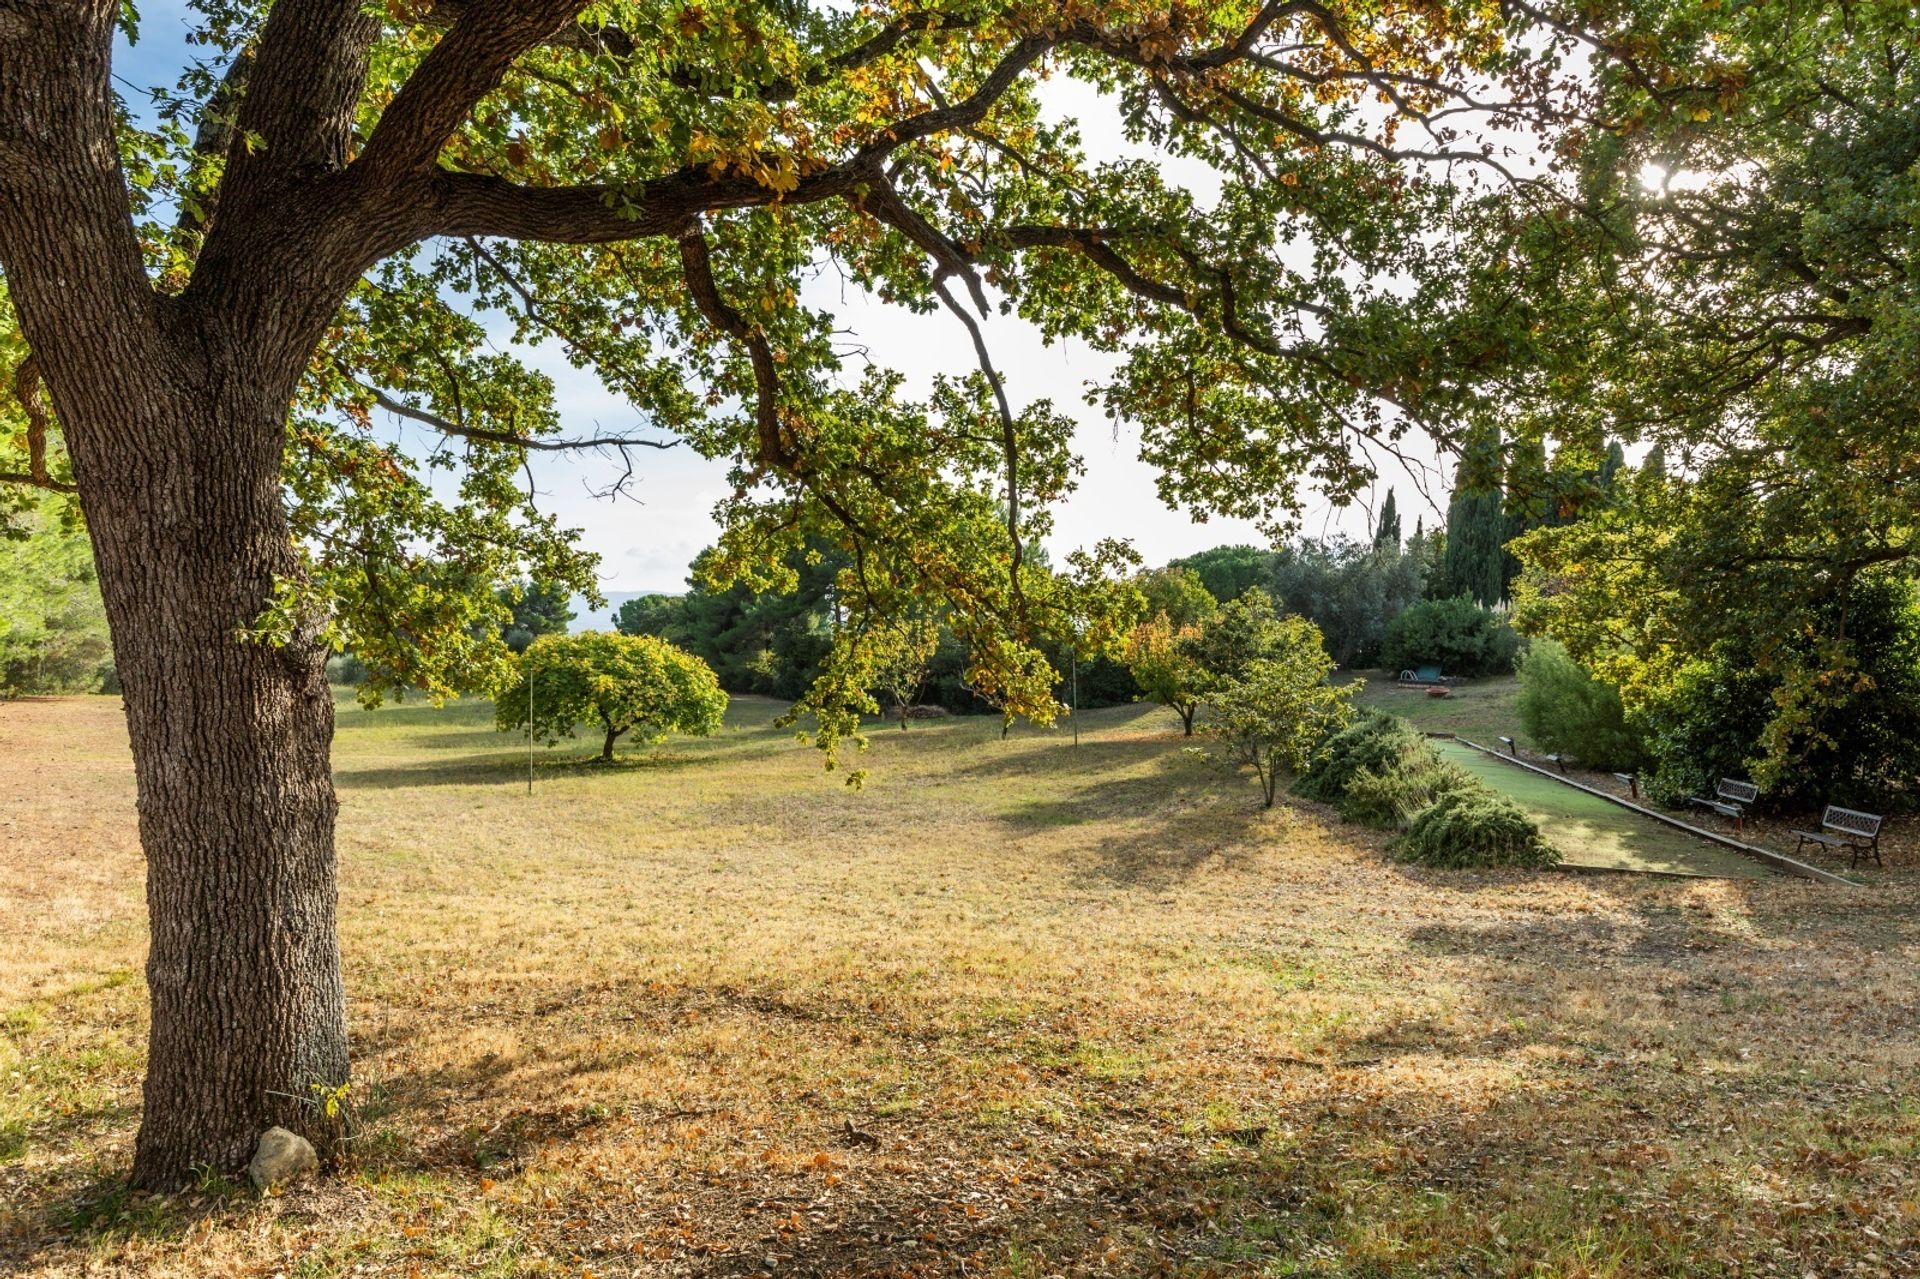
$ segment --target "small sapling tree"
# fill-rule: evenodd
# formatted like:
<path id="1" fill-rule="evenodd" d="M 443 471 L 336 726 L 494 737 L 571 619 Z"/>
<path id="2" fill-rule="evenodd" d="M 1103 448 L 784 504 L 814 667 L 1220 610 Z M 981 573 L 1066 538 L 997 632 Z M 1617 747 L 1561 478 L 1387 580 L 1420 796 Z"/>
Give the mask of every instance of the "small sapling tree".
<path id="1" fill-rule="evenodd" d="M 1193 736 L 1195 718 L 1208 684 L 1208 671 L 1190 652 L 1200 633 L 1199 626 L 1177 626 L 1164 611 L 1135 627 L 1125 644 L 1124 659 L 1128 669 L 1141 690 L 1141 698 L 1167 706 L 1179 715 L 1186 736 Z"/>
<path id="2" fill-rule="evenodd" d="M 872 659 L 876 688 L 889 698 L 904 730 L 908 727 L 912 708 L 927 680 L 931 663 L 940 643 L 940 627 L 936 621 L 926 618 L 908 618 L 895 625 L 877 629 L 868 637 L 876 648 Z"/>
<path id="3" fill-rule="evenodd" d="M 1223 683 L 1206 699 L 1216 714 L 1210 728 L 1227 763 L 1252 770 L 1261 788 L 1264 807 L 1273 807 L 1280 777 L 1304 770 L 1315 744 L 1348 721 L 1359 682 L 1336 687 L 1327 681 L 1335 666 L 1325 650 L 1319 629 L 1303 618 L 1289 617 L 1272 622 L 1274 640 L 1266 655 L 1252 660 L 1239 676 Z"/>
<path id="4" fill-rule="evenodd" d="M 531 643 L 522 656 L 517 677 L 500 690 L 496 704 L 496 726 L 505 733 L 530 729 L 535 737 L 549 745 L 572 735 L 580 724 L 593 724 L 605 734 L 600 762 L 613 762 L 615 741 L 628 734 L 653 743 L 674 732 L 705 737 L 721 726 L 728 700 L 710 666 L 658 637 L 589 632 L 570 636 L 544 636 Z"/>

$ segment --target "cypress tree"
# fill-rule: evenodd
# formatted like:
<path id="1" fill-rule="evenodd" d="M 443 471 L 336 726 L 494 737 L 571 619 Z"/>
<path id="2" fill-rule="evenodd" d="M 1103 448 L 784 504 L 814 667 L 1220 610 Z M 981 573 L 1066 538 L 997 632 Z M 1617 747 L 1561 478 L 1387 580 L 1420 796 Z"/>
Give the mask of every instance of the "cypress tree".
<path id="1" fill-rule="evenodd" d="M 1572 516 L 1563 512 L 1549 472 L 1544 444 L 1536 440 L 1522 440 L 1514 443 L 1506 473 L 1503 538 L 1500 559 L 1499 600 L 1510 599 L 1512 583 L 1522 569 L 1519 560 L 1505 549 L 1505 543 L 1533 528 L 1568 523 Z"/>
<path id="2" fill-rule="evenodd" d="M 1380 509 L 1373 541 L 1376 549 L 1398 551 L 1400 544 L 1401 520 L 1397 510 L 1395 492 L 1390 489 Z"/>
<path id="3" fill-rule="evenodd" d="M 1625 466 L 1624 448 L 1619 440 L 1610 442 L 1599 473 L 1599 482 L 1603 491 L 1611 492 L 1618 472 Z"/>
<path id="4" fill-rule="evenodd" d="M 1665 450 L 1664 445 L 1656 445 L 1648 454 L 1641 468 L 1642 474 L 1661 480 L 1665 480 L 1667 471 Z"/>
<path id="5" fill-rule="evenodd" d="M 1497 605 L 1503 597 L 1506 579 L 1503 547 L 1509 532 L 1499 480 L 1500 435 L 1496 429 L 1468 441 L 1448 510 L 1445 549 L 1434 597 L 1447 598 L 1466 594 L 1488 608 Z"/>

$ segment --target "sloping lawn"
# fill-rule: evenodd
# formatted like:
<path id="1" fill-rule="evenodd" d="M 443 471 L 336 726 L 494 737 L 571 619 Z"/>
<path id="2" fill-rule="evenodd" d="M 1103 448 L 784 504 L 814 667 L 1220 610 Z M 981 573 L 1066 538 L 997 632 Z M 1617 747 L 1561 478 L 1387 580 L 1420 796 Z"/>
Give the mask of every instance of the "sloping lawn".
<path id="1" fill-rule="evenodd" d="M 1567 865 L 1588 868 L 1741 878 L 1765 878 L 1775 873 L 1758 861 L 1637 815 L 1608 801 L 1487 756 L 1457 742 L 1437 738 L 1433 743 L 1438 752 L 1513 800 L 1535 817 L 1549 842 L 1560 850 Z"/>
<path id="2" fill-rule="evenodd" d="M 343 709 L 337 747 L 345 959 L 356 1053 L 357 1138 L 339 1174 L 266 1200 L 211 1176 L 196 1193 L 156 1201 L 120 1189 L 138 1117 L 145 1012 L 141 871 L 121 710 L 106 698 L 0 704 L 0 1273 L 39 1276 L 1338 1275 L 1909 1275 L 1919 1269 L 1920 883 L 1903 869 L 1858 892 L 1796 881 L 1432 872 L 1393 865 L 1372 836 L 1298 808 L 1259 809 L 1253 786 L 1193 756 L 1166 711 L 1128 708 L 1085 716 L 1082 739 L 967 720 L 875 731 L 868 789 L 848 792 L 754 700 L 736 704 L 726 733 L 604 769 L 544 754 L 529 798 L 521 747 L 488 731 L 487 707 Z"/>
<path id="3" fill-rule="evenodd" d="M 1451 733 L 1496 748 L 1500 736 L 1511 736 L 1527 744 L 1515 710 L 1520 681 L 1512 676 L 1473 679 L 1454 686 L 1450 698 L 1430 698 L 1422 689 L 1400 689 L 1389 671 L 1362 672 L 1365 683 L 1359 702 L 1407 719 L 1424 732 Z"/>

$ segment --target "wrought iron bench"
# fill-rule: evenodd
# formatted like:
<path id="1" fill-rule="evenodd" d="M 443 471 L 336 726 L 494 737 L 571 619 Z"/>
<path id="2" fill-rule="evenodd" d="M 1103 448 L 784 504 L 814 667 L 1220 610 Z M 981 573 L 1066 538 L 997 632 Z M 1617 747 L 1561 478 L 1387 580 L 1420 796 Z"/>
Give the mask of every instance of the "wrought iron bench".
<path id="1" fill-rule="evenodd" d="M 1798 839 L 1797 852 L 1811 842 L 1830 848 L 1844 848 L 1851 852 L 1850 867 L 1857 866 L 1863 856 L 1870 856 L 1876 864 L 1884 867 L 1879 848 L 1879 834 L 1883 819 L 1880 815 L 1829 805 L 1823 812 L 1821 820 L 1822 832 L 1794 831 Z"/>
<path id="2" fill-rule="evenodd" d="M 1745 807 L 1756 800 L 1759 792 L 1757 786 L 1750 782 L 1722 777 L 1717 783 L 1714 798 L 1695 796 L 1690 798 L 1691 803 L 1706 808 L 1732 820 L 1736 834 L 1742 832 Z"/>

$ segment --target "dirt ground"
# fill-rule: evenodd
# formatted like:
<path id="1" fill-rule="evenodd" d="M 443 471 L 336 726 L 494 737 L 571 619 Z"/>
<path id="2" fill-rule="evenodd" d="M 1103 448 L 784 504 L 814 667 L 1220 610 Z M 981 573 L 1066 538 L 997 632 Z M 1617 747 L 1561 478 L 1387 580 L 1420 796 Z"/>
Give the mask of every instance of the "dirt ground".
<path id="1" fill-rule="evenodd" d="M 1132 707 L 1085 716 L 1082 739 L 967 720 L 875 731 L 867 790 L 848 792 L 754 700 L 737 702 L 726 732 L 604 769 L 543 755 L 531 799 L 519 746 L 490 732 L 486 707 L 343 709 L 338 744 L 343 941 L 356 1055 L 356 1135 L 349 1162 L 324 1179 L 266 1199 L 211 1174 L 196 1192 L 162 1200 L 125 1191 L 144 1045 L 144 925 L 130 766 L 117 704 L 95 698 L 0 704 L 0 1273 L 33 1275 L 1784 1275 L 1920 1273 L 1920 975 L 1920 873 L 1901 858 L 1859 890 L 1805 882 L 1419 871 L 1389 862 L 1375 837 L 1307 807 L 1260 810 L 1253 785 L 1194 756 L 1167 711 Z"/>

